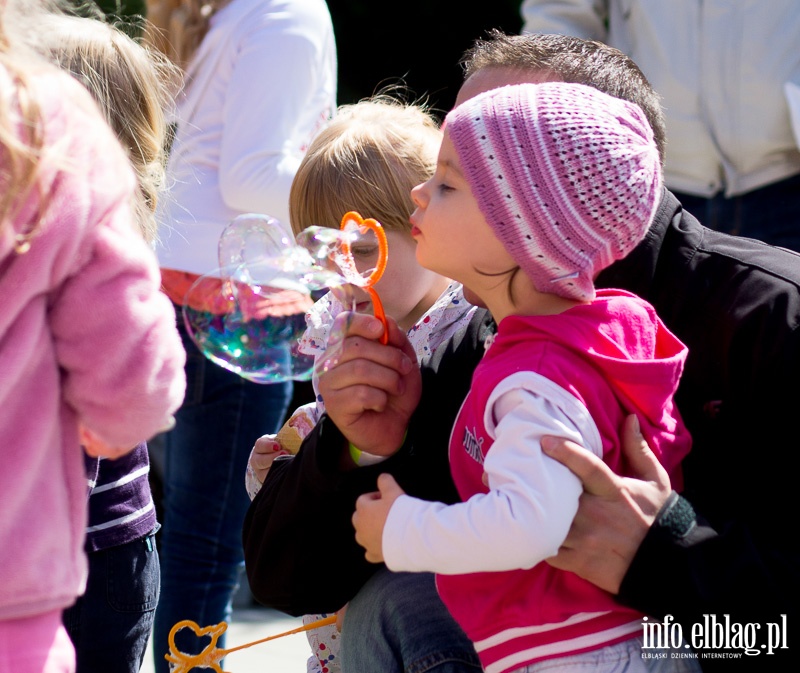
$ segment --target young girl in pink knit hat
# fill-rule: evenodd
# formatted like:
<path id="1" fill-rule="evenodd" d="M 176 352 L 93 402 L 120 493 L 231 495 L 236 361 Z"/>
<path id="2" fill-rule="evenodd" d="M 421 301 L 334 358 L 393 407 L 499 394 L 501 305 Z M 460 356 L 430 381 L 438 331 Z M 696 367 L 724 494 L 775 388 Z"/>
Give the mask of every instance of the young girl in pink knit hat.
<path id="1" fill-rule="evenodd" d="M 644 300 L 622 290 L 595 290 L 592 278 L 614 261 L 627 255 L 646 235 L 661 193 L 661 167 L 651 128 L 639 107 L 578 84 L 548 83 L 503 87 L 470 99 L 448 114 L 435 177 L 412 190 L 417 209 L 411 218 L 420 264 L 463 283 L 490 311 L 499 325 L 495 338 L 475 372 L 469 394 L 457 418 L 450 440 L 451 472 L 464 502 L 449 506 L 408 497 L 388 474 L 378 479 L 380 492 L 360 497 L 354 517 L 357 539 L 372 562 L 384 561 L 392 571 L 435 571 L 441 597 L 474 643 L 486 673 L 530 673 L 557 665 L 566 670 L 699 671 L 696 659 L 655 658 L 657 644 L 643 640 L 647 616 L 617 604 L 609 594 L 576 576 L 548 565 L 567 535 L 583 489 L 577 476 L 541 451 L 540 440 L 545 434 L 566 437 L 591 450 L 620 474 L 626 471 L 619 440 L 624 418 L 633 413 L 677 489 L 681 484 L 680 463 L 692 443 L 672 399 L 688 352 Z M 679 637 L 672 645 L 690 654 Z"/>

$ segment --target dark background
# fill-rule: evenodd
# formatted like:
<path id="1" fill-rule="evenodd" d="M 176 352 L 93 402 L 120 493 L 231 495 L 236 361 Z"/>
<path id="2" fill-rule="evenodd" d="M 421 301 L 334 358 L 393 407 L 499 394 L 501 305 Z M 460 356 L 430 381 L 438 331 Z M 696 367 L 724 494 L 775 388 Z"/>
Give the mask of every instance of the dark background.
<path id="1" fill-rule="evenodd" d="M 398 3 L 389 3 L 382 0 L 327 0 L 337 41 L 339 89 L 338 100 L 339 104 L 352 103 L 378 92 L 384 86 L 405 82 L 410 100 L 425 99 L 440 118 L 451 108 L 462 79 L 459 59 L 476 38 L 485 36 L 487 29 L 498 28 L 508 33 L 519 33 L 522 25 L 519 9 L 522 0 L 410 0 Z M 136 17 L 146 13 L 146 0 L 95 0 L 106 13 L 133 23 L 128 32 L 136 33 Z M 70 0 L 77 6 L 86 0 Z"/>
<path id="2" fill-rule="evenodd" d="M 411 0 L 404 2 L 390 3 L 379 0 L 327 0 L 334 26 L 339 62 L 339 103 L 351 103 L 376 92 L 382 85 L 395 83 L 402 78 L 408 86 L 414 99 L 427 95 L 434 110 L 445 113 L 451 108 L 462 80 L 462 72 L 458 63 L 463 53 L 476 38 L 483 37 L 490 28 L 499 28 L 508 33 L 519 33 L 523 24 L 519 13 L 520 0 L 468 0 L 459 2 L 451 0 Z"/>

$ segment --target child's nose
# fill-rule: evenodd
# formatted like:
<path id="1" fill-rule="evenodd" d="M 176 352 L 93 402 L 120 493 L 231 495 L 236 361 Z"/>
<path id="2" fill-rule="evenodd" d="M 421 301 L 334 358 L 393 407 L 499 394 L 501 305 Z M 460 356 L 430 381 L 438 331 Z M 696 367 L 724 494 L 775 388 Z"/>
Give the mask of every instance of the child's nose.
<path id="1" fill-rule="evenodd" d="M 419 208 L 424 208 L 425 201 L 424 198 L 424 189 L 425 183 L 422 183 L 412 188 L 411 193 L 411 197 L 414 204 Z"/>

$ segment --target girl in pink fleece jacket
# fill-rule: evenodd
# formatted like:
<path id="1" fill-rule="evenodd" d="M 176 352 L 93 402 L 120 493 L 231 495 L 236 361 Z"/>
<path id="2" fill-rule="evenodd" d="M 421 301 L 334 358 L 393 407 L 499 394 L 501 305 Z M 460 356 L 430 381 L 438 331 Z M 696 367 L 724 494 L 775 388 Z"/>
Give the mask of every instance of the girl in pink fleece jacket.
<path id="1" fill-rule="evenodd" d="M 74 651 L 61 623 L 61 612 L 84 590 L 86 565 L 83 547 L 86 525 L 86 486 L 79 432 L 89 438 L 97 454 L 114 458 L 168 426 L 184 395 L 184 354 L 170 301 L 159 292 L 160 280 L 156 259 L 133 225 L 131 206 L 135 180 L 127 158 L 87 92 L 68 75 L 49 66 L 12 40 L 29 35 L 26 26 L 35 26 L 33 6 L 28 0 L 8 0 L 0 5 L 0 357 L 0 443 L 4 466 L 0 479 L 0 670 L 18 673 L 74 671 Z"/>
<path id="2" fill-rule="evenodd" d="M 392 571 L 434 571 L 440 596 L 473 643 L 486 673 L 533 673 L 546 670 L 656 672 L 699 671 L 697 660 L 642 657 L 645 615 L 617 604 L 611 595 L 575 575 L 546 564 L 565 541 L 583 489 L 578 477 L 541 450 L 543 435 L 567 437 L 592 451 L 618 473 L 627 471 L 619 440 L 625 418 L 632 412 L 673 482 L 680 489 L 680 462 L 690 449 L 690 437 L 672 401 L 688 352 L 645 301 L 623 290 L 594 290 L 593 278 L 616 259 L 624 258 L 646 235 L 661 195 L 661 167 L 652 131 L 641 109 L 581 84 L 550 83 L 509 86 L 486 92 L 464 102 L 448 115 L 435 176 L 412 191 L 417 208 L 411 218 L 420 264 L 460 281 L 484 302 L 499 326 L 494 339 L 476 370 L 449 439 L 451 473 L 463 502 L 449 506 L 406 496 L 389 475 L 380 476 L 380 493 L 360 496 L 354 518 L 357 540 L 366 548 L 368 561 L 384 561 Z"/>

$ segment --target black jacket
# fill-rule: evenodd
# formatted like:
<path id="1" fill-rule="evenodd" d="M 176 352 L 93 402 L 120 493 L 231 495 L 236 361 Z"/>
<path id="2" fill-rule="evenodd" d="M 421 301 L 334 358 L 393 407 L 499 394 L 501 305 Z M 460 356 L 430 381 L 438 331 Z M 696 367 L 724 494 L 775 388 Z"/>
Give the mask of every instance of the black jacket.
<path id="1" fill-rule="evenodd" d="M 666 191 L 646 239 L 629 255 L 599 276 L 597 286 L 624 288 L 650 301 L 669 328 L 688 345 L 689 354 L 676 402 L 693 437 L 693 450 L 684 463 L 684 500 L 671 501 L 644 541 L 624 581 L 618 600 L 659 618 L 669 613 L 685 624 L 684 634 L 706 614 L 728 614 L 742 622 L 778 622 L 782 613 L 794 613 L 798 600 L 800 546 L 791 534 L 796 483 L 792 454 L 800 445 L 794 414 L 800 415 L 800 255 L 748 239 L 726 235 L 704 228 Z M 335 465 L 344 440 L 332 422 L 325 416 L 294 459 L 276 463 L 248 514 L 244 530 L 246 568 L 255 597 L 265 604 L 294 615 L 338 609 L 353 596 L 376 568 L 363 559 L 363 550 L 355 543 L 350 518 L 358 494 L 375 489 L 375 477 L 382 472 L 391 472 L 407 492 L 420 497 L 451 502 L 457 499 L 447 464 L 448 436 L 491 323 L 485 312 L 479 312 L 468 328 L 423 369 L 423 397 L 411 423 L 405 446 L 391 459 L 374 467 L 339 473 Z M 789 633 L 799 625 L 789 617 Z"/>

